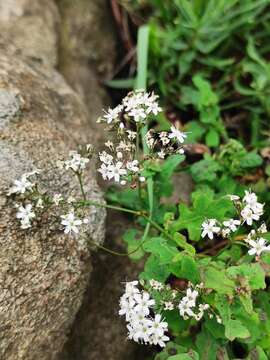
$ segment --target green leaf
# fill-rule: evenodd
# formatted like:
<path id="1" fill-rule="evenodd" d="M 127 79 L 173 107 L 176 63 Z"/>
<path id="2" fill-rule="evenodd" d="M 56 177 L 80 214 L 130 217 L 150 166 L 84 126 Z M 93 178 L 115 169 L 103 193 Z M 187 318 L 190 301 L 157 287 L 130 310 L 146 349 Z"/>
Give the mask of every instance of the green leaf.
<path id="1" fill-rule="evenodd" d="M 210 193 L 202 192 L 193 193 L 194 202 L 193 200 L 193 207 L 189 208 L 184 204 L 180 204 L 179 209 L 180 214 L 179 219 L 173 222 L 172 227 L 174 231 L 179 231 L 187 228 L 189 234 L 190 240 L 196 241 L 200 241 L 201 229 L 201 225 L 205 220 L 210 218 L 214 218 L 220 221 L 225 220 L 225 215 L 231 213 L 233 209 L 232 202 L 225 198 L 222 198 L 214 200 L 212 195 Z"/>
<path id="2" fill-rule="evenodd" d="M 166 280 L 170 274 L 169 266 L 167 265 L 161 265 L 160 263 L 160 259 L 156 256 L 157 255 L 151 254 L 147 260 L 144 266 L 144 270 L 140 275 L 140 279 L 149 280 L 154 279 L 161 282 L 165 282 Z"/>
<path id="3" fill-rule="evenodd" d="M 173 237 L 175 242 L 176 242 L 178 246 L 185 250 L 192 255 L 194 255 L 196 252 L 196 250 L 191 244 L 187 243 L 185 236 L 180 233 L 175 233 Z M 176 257 L 178 256 L 177 254 Z"/>
<path id="4" fill-rule="evenodd" d="M 134 229 L 130 229 L 124 234 L 123 239 L 127 244 L 127 249 L 129 253 L 135 251 L 135 252 L 129 255 L 129 257 L 133 260 L 137 260 L 141 259 L 144 255 L 145 253 L 142 247 L 138 247 L 142 244 L 142 240 L 141 233 L 138 237 L 138 230 Z M 138 249 L 137 251 L 134 250 Z"/>
<path id="5" fill-rule="evenodd" d="M 241 285 L 241 281 L 246 281 L 252 291 L 253 290 L 263 289 L 266 287 L 265 280 L 265 275 L 264 271 L 260 265 L 256 263 L 257 264 L 244 264 L 237 266 L 229 267 L 226 272 L 229 277 L 236 279 L 238 279 Z"/>
<path id="6" fill-rule="evenodd" d="M 256 153 L 254 152 L 249 152 L 251 153 L 247 153 L 242 159 L 242 163 L 241 164 L 242 168 L 252 168 L 257 167 L 261 165 L 262 165 L 263 161 L 262 157 Z"/>
<path id="7" fill-rule="evenodd" d="M 237 338 L 242 338 L 244 339 L 249 337 L 250 336 L 250 332 L 248 330 L 241 322 L 242 321 L 230 319 L 225 325 L 225 334 L 227 338 L 231 341 L 232 341 Z"/>
<path id="8" fill-rule="evenodd" d="M 169 245 L 167 240 L 160 237 L 154 237 L 147 241 L 143 244 L 143 248 L 146 252 L 150 252 L 154 254 L 160 258 L 160 264 L 162 265 L 171 263 L 173 258 L 178 254 L 178 251 L 176 247 Z"/>
<path id="9" fill-rule="evenodd" d="M 200 360 L 216 360 L 217 358 L 217 351 L 218 345 L 216 341 L 206 329 L 207 328 L 203 328 L 203 332 L 199 333 L 196 339 L 196 345 L 200 358 Z"/>
<path id="10" fill-rule="evenodd" d="M 232 295 L 234 291 L 235 285 L 235 283 L 230 279 L 227 276 L 224 269 L 217 269 L 213 267 L 209 267 L 205 269 L 201 269 L 201 277 L 204 284 L 206 288 L 209 288 L 214 290 L 221 294 L 225 294 Z"/>
<path id="11" fill-rule="evenodd" d="M 211 128 L 206 135 L 206 142 L 207 146 L 212 147 L 217 147 L 219 144 L 219 134 L 215 129 Z"/>
<path id="12" fill-rule="evenodd" d="M 216 180 L 217 178 L 217 172 L 221 170 L 221 168 L 219 164 L 213 158 L 209 156 L 204 159 L 197 162 L 192 165 L 191 165 L 190 169 L 191 175 L 194 181 L 197 182 L 202 182 L 207 181 L 211 182 Z"/>
<path id="13" fill-rule="evenodd" d="M 194 284 L 198 283 L 200 280 L 200 276 L 197 263 L 196 262 L 193 257 L 187 255 L 183 252 L 174 257 L 174 258 L 170 268 L 172 273 L 178 277 L 178 278 L 182 278 L 186 279 L 190 281 Z"/>

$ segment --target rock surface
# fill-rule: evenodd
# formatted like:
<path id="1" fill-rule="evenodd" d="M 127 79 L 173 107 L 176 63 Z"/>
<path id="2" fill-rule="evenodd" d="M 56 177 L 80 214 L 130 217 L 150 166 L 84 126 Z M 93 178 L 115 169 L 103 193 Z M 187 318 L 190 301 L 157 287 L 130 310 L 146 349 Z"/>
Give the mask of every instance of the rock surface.
<path id="1" fill-rule="evenodd" d="M 0 246 L 0 304 L 1 326 L 0 358 L 6 360 L 34 359 L 47 360 L 56 359 L 66 339 L 66 334 L 81 304 L 84 293 L 88 283 L 91 268 L 87 246 L 81 246 L 78 239 L 66 237 L 58 228 L 52 227 L 43 219 L 41 225 L 35 225 L 29 231 L 21 230 L 15 217 L 14 202 L 6 197 L 6 192 L 13 180 L 20 177 L 24 172 L 37 168 L 44 170 L 41 176 L 46 188 L 51 188 L 53 192 L 61 192 L 65 194 L 78 195 L 77 185 L 69 175 L 63 175 L 52 168 L 60 155 L 67 156 L 70 149 L 76 148 L 76 143 L 88 141 L 91 130 L 88 125 L 87 112 L 79 98 L 69 87 L 58 73 L 31 63 L 31 66 L 26 63 L 8 56 L 0 55 L 0 107 L 1 111 L 0 122 Z M 105 211 L 92 208 L 89 214 L 90 220 L 88 235 L 96 241 L 103 242 Z M 101 194 L 89 170 L 86 180 L 88 197 L 101 201 Z"/>
<path id="2" fill-rule="evenodd" d="M 43 63 L 52 67 L 56 66 L 58 61 L 58 30 L 60 19 L 57 7 L 53 0 L 0 0 L 0 45 L 1 53 L 8 53 L 14 56 L 27 57 Z"/>

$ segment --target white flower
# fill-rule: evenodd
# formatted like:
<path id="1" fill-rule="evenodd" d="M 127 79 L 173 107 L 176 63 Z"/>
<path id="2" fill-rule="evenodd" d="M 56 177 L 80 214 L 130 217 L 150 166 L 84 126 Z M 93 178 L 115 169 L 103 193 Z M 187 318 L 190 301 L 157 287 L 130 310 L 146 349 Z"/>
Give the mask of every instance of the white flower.
<path id="1" fill-rule="evenodd" d="M 266 241 L 264 238 L 260 238 L 256 240 L 251 240 L 248 242 L 251 247 L 251 248 L 248 252 L 249 255 L 255 255 L 260 256 L 262 252 L 269 252 L 270 250 L 270 245 L 266 246 Z"/>
<path id="2" fill-rule="evenodd" d="M 108 166 L 103 163 L 102 163 L 100 168 L 97 169 L 98 172 L 101 173 L 103 179 L 105 180 L 109 179 L 109 175 L 110 171 L 109 172 Z"/>
<path id="3" fill-rule="evenodd" d="M 177 139 L 178 142 L 182 143 L 184 142 L 186 137 L 187 137 L 186 133 L 182 132 L 174 127 L 173 125 L 171 128 L 171 132 L 168 136 L 170 137 L 168 138 L 173 138 Z"/>
<path id="4" fill-rule="evenodd" d="M 228 228 L 232 231 L 234 232 L 238 229 L 236 228 L 242 223 L 238 220 L 230 219 L 228 220 L 223 222 L 223 225 Z"/>
<path id="5" fill-rule="evenodd" d="M 174 304 L 172 302 L 168 301 L 166 302 L 164 302 L 164 310 L 166 310 L 170 311 L 174 309 Z"/>
<path id="6" fill-rule="evenodd" d="M 86 165 L 89 161 L 89 159 L 87 158 L 82 157 L 80 154 L 74 151 L 71 151 L 70 153 L 71 159 L 65 161 L 64 164 L 66 170 L 71 169 L 76 172 L 85 169 Z"/>
<path id="7" fill-rule="evenodd" d="M 260 216 L 261 215 L 263 214 L 263 204 L 262 204 L 257 201 L 257 197 L 255 193 L 251 193 L 250 191 L 245 191 L 245 195 L 243 199 L 243 202 L 247 205 L 244 207 L 249 207 L 253 212 Z"/>
<path id="8" fill-rule="evenodd" d="M 202 223 L 202 237 L 205 237 L 206 235 L 211 239 L 213 239 L 213 235 L 214 233 L 218 233 L 220 231 L 220 227 L 215 224 L 217 223 L 216 219 L 209 219 Z"/>
<path id="9" fill-rule="evenodd" d="M 165 342 L 169 341 L 170 339 L 168 336 L 164 335 L 161 336 L 157 335 L 153 335 L 151 338 L 151 343 L 153 343 L 155 345 L 159 345 L 160 347 L 164 347 L 166 346 Z"/>
<path id="10" fill-rule="evenodd" d="M 121 316 L 125 315 L 127 321 L 129 321 L 130 320 L 134 310 L 135 301 L 131 298 L 125 297 L 127 296 L 122 296 L 120 300 L 120 306 L 119 315 Z"/>
<path id="11" fill-rule="evenodd" d="M 8 192 L 8 195 L 14 194 L 18 193 L 23 194 L 28 190 L 32 191 L 33 184 L 28 180 L 29 174 L 23 174 L 20 180 L 14 180 L 13 185 Z"/>
<path id="12" fill-rule="evenodd" d="M 128 112 L 128 115 L 133 118 L 135 122 L 139 122 L 146 118 L 147 115 L 144 109 L 142 107 L 140 108 L 136 108 L 130 109 L 132 110 Z"/>
<path id="13" fill-rule="evenodd" d="M 53 202 L 57 207 L 59 204 L 63 199 L 62 195 L 58 193 L 57 193 L 53 195 Z"/>
<path id="14" fill-rule="evenodd" d="M 158 113 L 162 111 L 162 110 L 161 106 L 160 108 L 157 102 L 150 102 L 148 105 L 147 110 L 146 108 L 146 113 L 148 114 L 152 113 L 156 116 Z"/>
<path id="15" fill-rule="evenodd" d="M 183 301 L 189 305 L 189 307 L 194 307 L 196 304 L 196 300 L 198 295 L 198 291 L 194 290 L 193 292 L 192 289 L 188 288 L 186 292 L 186 296 L 184 297 L 183 297 L 182 301 Z"/>
<path id="16" fill-rule="evenodd" d="M 186 314 L 191 317 L 193 317 L 195 315 L 191 307 L 189 302 L 182 300 L 179 304 L 178 306 L 179 310 L 180 316 L 185 317 Z"/>
<path id="17" fill-rule="evenodd" d="M 113 109 L 109 108 L 107 112 L 105 112 L 104 119 L 107 123 L 108 124 L 112 123 L 113 121 L 118 120 L 118 117 L 120 113 L 123 109 L 122 105 L 119 105 Z"/>
<path id="18" fill-rule="evenodd" d="M 166 332 L 168 329 L 168 323 L 162 320 L 161 316 L 160 314 L 156 314 L 154 320 L 150 323 L 151 327 L 151 334 L 153 334 L 155 336 L 163 336 L 164 332 Z"/>
<path id="19" fill-rule="evenodd" d="M 106 164 L 106 165 L 111 164 L 113 160 L 113 156 L 109 154 L 105 151 L 104 151 L 100 153 L 99 152 L 99 157 L 100 161 Z"/>
<path id="20" fill-rule="evenodd" d="M 127 169 L 131 171 L 136 173 L 137 172 L 139 171 L 139 166 L 138 168 L 139 163 L 138 160 L 134 160 L 130 162 L 127 162 L 126 165 Z"/>
<path id="21" fill-rule="evenodd" d="M 148 343 L 150 339 L 151 332 L 151 328 L 149 327 L 147 323 L 141 323 L 136 326 L 136 331 L 133 338 L 134 338 L 134 340 L 138 342 L 138 340 L 140 340 L 146 343 Z"/>
<path id="22" fill-rule="evenodd" d="M 125 286 L 125 293 L 124 295 L 129 298 L 134 298 L 135 294 L 139 294 L 140 292 L 138 288 L 137 289 L 138 281 L 130 281 L 132 282 L 127 282 Z"/>
<path id="23" fill-rule="evenodd" d="M 164 287 L 164 285 L 158 281 L 157 281 L 153 279 L 152 278 L 149 282 L 151 287 L 154 289 L 159 291 L 163 289 Z"/>
<path id="24" fill-rule="evenodd" d="M 260 217 L 260 214 L 256 213 L 255 214 L 249 206 L 247 206 L 241 211 L 241 215 L 244 221 L 250 226 L 252 225 L 253 221 L 258 221 Z"/>
<path id="25" fill-rule="evenodd" d="M 243 199 L 243 203 L 244 202 L 248 205 L 249 205 L 250 208 L 252 208 L 252 206 L 257 204 L 257 197 L 255 193 L 251 193 L 250 191 L 245 191 L 245 195 Z"/>
<path id="26" fill-rule="evenodd" d="M 61 224 L 65 226 L 64 233 L 67 234 L 74 232 L 76 234 L 80 233 L 78 228 L 81 224 L 82 226 L 83 221 L 78 218 L 76 218 L 74 213 L 72 210 L 71 212 L 65 215 L 60 215 L 63 220 L 62 219 Z"/>
<path id="27" fill-rule="evenodd" d="M 145 316 L 149 315 L 150 311 L 150 309 L 148 309 L 154 305 L 155 305 L 155 300 L 150 298 L 150 294 L 144 291 L 142 294 L 135 294 L 134 296 L 134 300 L 135 300 L 137 304 L 134 309 L 136 310 L 134 311 L 144 314 Z"/>
<path id="28" fill-rule="evenodd" d="M 108 173 L 107 175 L 109 180 L 112 179 L 114 179 L 114 181 L 119 182 L 122 175 L 126 175 L 127 174 L 127 170 L 123 168 L 123 163 L 121 162 L 117 162 L 114 166 L 114 164 L 109 165 L 108 168 Z"/>
<path id="29" fill-rule="evenodd" d="M 21 205 L 20 207 L 19 205 L 16 215 L 17 218 L 20 219 L 22 229 L 26 229 L 31 227 L 31 218 L 32 220 L 35 216 L 35 214 L 32 210 L 32 206 L 31 204 L 27 204 L 25 207 Z"/>

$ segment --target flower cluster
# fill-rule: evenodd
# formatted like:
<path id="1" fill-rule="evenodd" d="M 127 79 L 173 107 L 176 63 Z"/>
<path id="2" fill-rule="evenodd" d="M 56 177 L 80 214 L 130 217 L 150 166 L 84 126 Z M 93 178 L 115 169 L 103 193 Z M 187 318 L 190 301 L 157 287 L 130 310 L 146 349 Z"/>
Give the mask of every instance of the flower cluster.
<path id="1" fill-rule="evenodd" d="M 127 322 L 128 338 L 138 342 L 142 342 L 146 344 L 152 344 L 164 347 L 169 338 L 166 334 L 168 330 L 168 326 L 167 322 L 163 321 L 160 314 L 154 314 L 152 309 L 155 304 L 155 300 L 151 298 L 149 293 L 145 291 L 140 291 L 138 287 L 138 281 L 133 281 L 131 282 L 127 282 L 125 288 L 125 292 L 120 299 L 120 306 L 119 315 L 125 316 Z"/>
<path id="2" fill-rule="evenodd" d="M 70 158 L 62 162 L 59 162 L 60 167 L 62 167 L 66 170 L 67 170 L 71 169 L 73 172 L 81 174 L 84 169 L 85 169 L 87 164 L 88 164 L 93 153 L 93 148 L 91 144 L 87 144 L 86 146 L 79 148 L 79 152 L 75 151 L 70 151 L 69 156 Z"/>
<path id="3" fill-rule="evenodd" d="M 144 123 L 149 115 L 156 115 L 162 111 L 157 101 L 158 96 L 153 93 L 148 93 L 143 90 L 136 90 L 138 91 L 131 92 L 123 99 L 121 104 L 112 109 L 109 109 L 105 114 L 99 121 L 103 121 L 110 125 L 116 125 L 120 127 L 120 128 L 124 127 L 127 120 L 137 123 Z"/>
<path id="4" fill-rule="evenodd" d="M 257 197 L 255 193 L 251 193 L 250 191 L 245 191 L 245 195 L 243 199 L 243 202 L 244 206 L 241 212 L 241 215 L 243 219 L 247 224 L 251 226 L 253 222 L 254 221 L 258 221 L 263 213 L 263 204 L 262 204 L 257 201 Z"/>
<path id="5" fill-rule="evenodd" d="M 199 293 L 196 289 L 194 290 L 191 288 L 187 288 L 185 296 L 182 298 L 178 306 L 180 315 L 181 316 L 185 319 L 187 319 L 190 317 L 194 318 L 198 321 L 202 319 L 203 316 L 205 311 L 209 309 L 209 305 L 207 304 L 199 304 L 198 307 L 198 312 L 196 313 L 194 312 L 196 307 L 196 303 Z"/>
<path id="6" fill-rule="evenodd" d="M 153 155 L 157 154 L 158 158 L 163 159 L 168 156 L 174 154 L 184 154 L 183 144 L 187 135 L 183 132 L 173 126 L 172 125 L 170 131 L 155 132 L 153 129 L 149 130 L 146 135 L 146 143 L 148 147 L 151 151 Z"/>
<path id="7" fill-rule="evenodd" d="M 111 148 L 109 153 L 105 151 L 99 153 L 99 158 L 101 162 L 101 166 L 98 168 L 98 172 L 100 172 L 104 180 L 113 180 L 118 183 L 122 185 L 126 184 L 128 180 L 134 180 L 139 179 L 140 181 L 144 181 L 144 178 L 140 174 L 142 170 L 140 167 L 138 160 L 134 159 L 134 155 L 132 149 L 133 147 L 131 143 L 126 143 L 122 141 L 115 149 L 113 144 L 109 144 Z"/>
<path id="8" fill-rule="evenodd" d="M 246 190 L 242 201 L 238 195 L 229 195 L 230 200 L 234 202 L 235 207 L 238 213 L 239 217 L 238 219 L 229 219 L 221 223 L 215 219 L 209 219 L 205 220 L 202 224 L 202 237 L 207 237 L 212 240 L 215 235 L 220 235 L 225 238 L 238 230 L 241 225 L 247 224 L 248 226 L 252 226 L 254 222 L 258 221 L 263 214 L 263 204 L 258 201 L 256 194 Z M 267 232 L 266 224 L 265 226 L 264 222 L 257 230 L 251 230 L 251 231 L 245 240 L 249 246 L 248 255 L 255 255 L 258 257 L 264 252 L 270 252 L 270 245 L 267 245 L 267 240 L 260 235 Z"/>
<path id="9" fill-rule="evenodd" d="M 201 320 L 206 310 L 210 309 L 210 305 L 201 303 L 198 304 L 199 290 L 203 288 L 203 283 L 194 286 L 191 282 L 187 283 L 188 287 L 185 292 L 183 297 L 182 292 L 171 289 L 171 285 L 165 285 L 155 280 L 150 280 L 149 283 L 151 289 L 159 292 L 159 298 L 162 298 L 161 303 L 163 310 L 168 311 L 175 310 L 173 309 L 178 308 L 180 316 L 184 318 L 185 320 L 191 317 L 198 321 Z"/>
<path id="10" fill-rule="evenodd" d="M 39 169 L 23 174 L 20 179 L 15 180 L 8 192 L 8 196 L 18 196 L 20 203 L 16 204 L 15 207 L 17 209 L 16 216 L 20 223 L 22 229 L 28 229 L 33 225 L 32 222 L 34 218 L 39 221 L 43 212 L 52 208 L 55 211 L 60 211 L 59 218 L 59 223 L 63 226 L 64 234 L 77 235 L 81 226 L 88 223 L 88 219 L 84 218 L 80 215 L 81 211 L 77 211 L 75 215 L 74 204 L 73 204 L 76 200 L 71 196 L 65 197 L 60 193 L 56 193 L 50 196 L 46 191 L 40 190 L 38 181 L 33 182 L 30 178 L 40 173 Z M 71 169 L 74 174 L 80 177 L 88 162 L 92 153 L 92 149 L 91 145 L 87 145 L 81 148 L 79 153 L 74 151 L 70 152 L 70 159 L 63 161 L 59 161 L 58 166 L 63 169 L 67 170 Z M 60 215 L 63 210 L 67 213 Z M 59 209 L 55 210 L 57 206 Z"/>

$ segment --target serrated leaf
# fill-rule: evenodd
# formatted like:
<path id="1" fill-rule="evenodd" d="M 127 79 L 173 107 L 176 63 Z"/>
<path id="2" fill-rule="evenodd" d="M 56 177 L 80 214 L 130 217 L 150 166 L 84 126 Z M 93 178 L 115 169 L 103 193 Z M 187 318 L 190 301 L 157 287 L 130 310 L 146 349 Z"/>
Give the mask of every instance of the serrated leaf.
<path id="1" fill-rule="evenodd" d="M 153 237 L 147 241 L 143 244 L 143 248 L 146 252 L 150 252 L 159 257 L 161 266 L 162 265 L 167 264 L 171 264 L 172 260 L 179 252 L 176 247 L 169 245 L 167 240 L 160 237 Z"/>
<path id="2" fill-rule="evenodd" d="M 186 229 L 188 230 L 190 240 L 199 241 L 201 236 L 201 225 L 205 220 L 210 218 L 214 218 L 221 221 L 225 219 L 225 214 L 230 213 L 233 209 L 231 201 L 227 199 L 223 198 L 215 200 L 210 197 L 208 193 L 199 192 L 194 199 L 193 203 L 193 207 L 189 208 L 184 204 L 180 204 L 179 209 L 180 214 L 179 219 L 173 222 L 172 227 L 175 231 Z"/>
<path id="3" fill-rule="evenodd" d="M 249 285 L 251 290 L 253 290 L 264 289 L 266 285 L 265 282 L 265 274 L 262 268 L 259 264 L 255 263 L 257 264 L 242 264 L 238 266 L 234 266 L 227 269 L 227 273 L 229 277 L 236 279 L 238 278 L 239 282 L 241 282 L 241 278 L 246 281 Z"/>
<path id="4" fill-rule="evenodd" d="M 201 275 L 202 280 L 206 288 L 209 288 L 214 290 L 221 294 L 225 294 L 232 295 L 235 287 L 235 283 L 230 279 L 227 276 L 224 269 L 217 269 L 213 267 L 208 267 L 210 268 L 204 269 L 202 270 Z"/>

